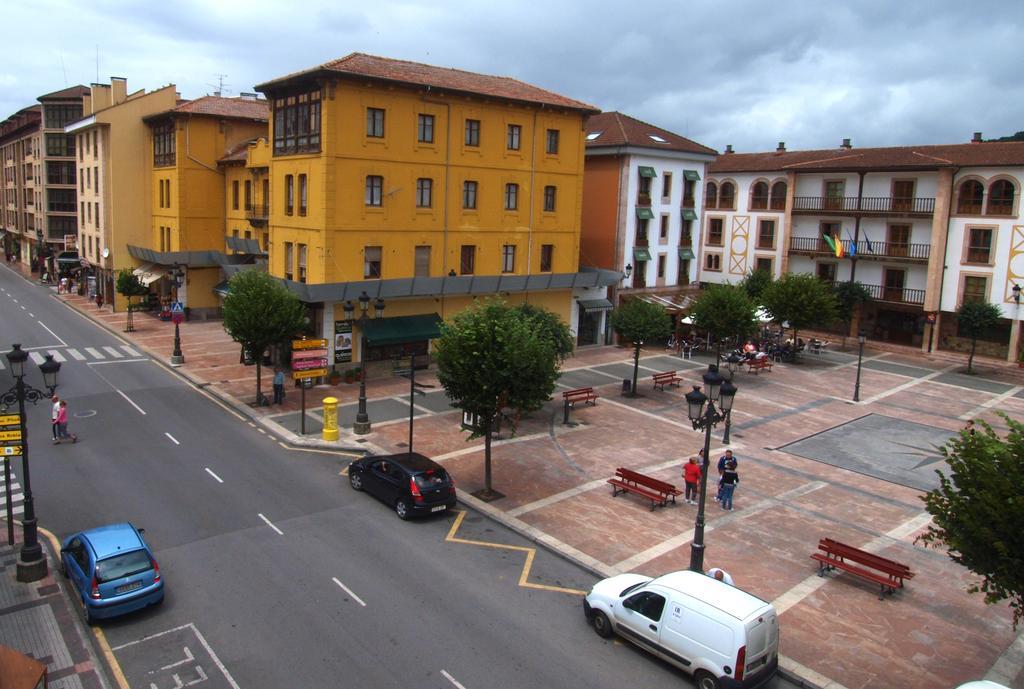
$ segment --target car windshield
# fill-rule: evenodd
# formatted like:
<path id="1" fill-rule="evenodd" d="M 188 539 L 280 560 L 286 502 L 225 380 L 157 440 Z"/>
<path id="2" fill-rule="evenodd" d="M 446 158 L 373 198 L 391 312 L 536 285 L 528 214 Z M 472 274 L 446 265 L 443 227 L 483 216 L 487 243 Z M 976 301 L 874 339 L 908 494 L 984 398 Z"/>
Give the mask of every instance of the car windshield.
<path id="1" fill-rule="evenodd" d="M 445 485 L 449 482 L 448 474 L 442 469 L 434 469 L 415 475 L 414 479 L 418 487 L 424 489 L 434 488 Z"/>
<path id="2" fill-rule="evenodd" d="M 108 582 L 143 572 L 152 568 L 152 564 L 148 555 L 143 549 L 121 554 L 101 560 L 97 563 L 95 575 L 98 583 Z"/>

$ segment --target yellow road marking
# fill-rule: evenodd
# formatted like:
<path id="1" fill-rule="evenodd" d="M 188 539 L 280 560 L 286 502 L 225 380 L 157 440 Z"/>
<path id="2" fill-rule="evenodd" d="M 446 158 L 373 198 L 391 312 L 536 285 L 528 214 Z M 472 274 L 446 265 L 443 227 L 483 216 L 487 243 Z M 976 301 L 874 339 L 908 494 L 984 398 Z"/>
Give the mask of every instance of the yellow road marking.
<path id="1" fill-rule="evenodd" d="M 102 631 L 99 627 L 89 627 L 96 638 L 100 649 L 114 677 L 121 689 L 131 689 L 131 688 L 113 652 Z M 56 536 L 44 528 L 38 526 L 38 531 L 44 535 L 49 541 L 58 567 L 59 563 L 60 544 Z"/>
<path id="2" fill-rule="evenodd" d="M 526 557 L 518 583 L 520 587 L 564 593 L 575 595 L 586 595 L 586 591 L 549 585 L 538 584 L 528 581 L 536 553 L 536 548 L 523 546 L 517 546 L 463 538 L 456 535 L 466 515 L 466 511 L 458 511 L 457 516 L 446 537 L 446 542 L 458 543 L 498 549 L 503 549 L 526 553 Z"/>

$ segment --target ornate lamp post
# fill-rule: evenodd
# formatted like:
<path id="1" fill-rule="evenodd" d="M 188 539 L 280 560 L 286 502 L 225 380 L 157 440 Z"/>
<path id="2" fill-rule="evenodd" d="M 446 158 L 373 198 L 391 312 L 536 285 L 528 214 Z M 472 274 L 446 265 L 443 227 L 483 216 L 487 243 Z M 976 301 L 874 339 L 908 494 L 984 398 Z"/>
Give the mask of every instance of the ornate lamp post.
<path id="1" fill-rule="evenodd" d="M 366 389 L 365 352 L 366 346 L 365 325 L 370 319 L 367 312 L 369 306 L 370 298 L 364 290 L 358 298 L 360 313 L 358 318 L 354 318 L 354 305 L 349 299 L 343 307 L 345 319 L 358 324 L 360 329 L 360 385 L 357 416 L 353 426 L 353 433 L 363 435 L 370 433 L 371 426 L 366 407 Z M 374 303 L 374 318 L 378 319 L 382 318 L 385 305 L 383 298 L 378 297 Z"/>
<path id="2" fill-rule="evenodd" d="M 707 395 L 701 392 L 700 386 L 694 386 L 693 390 L 685 395 L 688 409 L 688 415 L 695 430 L 703 429 L 705 433 L 700 493 L 693 540 L 691 546 L 690 570 L 703 573 L 704 549 L 705 507 L 707 488 L 707 479 L 710 466 L 710 445 L 712 428 L 729 416 L 737 389 L 730 381 L 723 380 L 715 365 L 709 365 L 708 372 L 702 376 Z M 715 402 L 719 402 L 719 407 L 715 408 Z"/>
<path id="3" fill-rule="evenodd" d="M 734 350 L 726 359 L 727 368 L 729 373 L 728 382 L 731 384 L 734 379 L 734 375 L 741 365 L 743 359 Z M 730 443 L 731 419 L 731 409 L 725 413 L 725 424 L 723 438 L 723 443 L 727 445 Z"/>
<path id="4" fill-rule="evenodd" d="M 863 352 L 866 339 L 864 331 L 863 330 L 858 333 L 858 346 L 859 344 L 857 371 L 853 401 L 858 403 L 860 400 L 860 389 L 861 373 Z"/>
<path id="5" fill-rule="evenodd" d="M 172 313 L 172 319 L 175 327 L 174 346 L 171 357 L 171 365 L 179 365 L 183 364 L 185 360 L 181 348 L 181 344 L 179 326 L 183 316 L 178 313 Z M 176 263 L 169 274 L 176 289 L 175 300 L 177 303 L 177 291 L 182 286 L 185 273 L 181 266 Z"/>
<path id="6" fill-rule="evenodd" d="M 6 354 L 16 384 L 0 397 L 0 410 L 5 411 L 17 401 L 18 407 L 20 442 L 22 453 L 22 477 L 24 488 L 23 542 L 16 568 L 17 580 L 25 582 L 37 581 L 47 575 L 47 563 L 37 536 L 37 523 L 31 486 L 28 437 L 25 410 L 26 400 L 35 404 L 40 400 L 51 398 L 57 386 L 56 377 L 61 365 L 49 353 L 40 368 L 48 394 L 24 383 L 25 369 L 28 353 L 21 349 L 21 344 L 13 344 L 11 351 Z"/>

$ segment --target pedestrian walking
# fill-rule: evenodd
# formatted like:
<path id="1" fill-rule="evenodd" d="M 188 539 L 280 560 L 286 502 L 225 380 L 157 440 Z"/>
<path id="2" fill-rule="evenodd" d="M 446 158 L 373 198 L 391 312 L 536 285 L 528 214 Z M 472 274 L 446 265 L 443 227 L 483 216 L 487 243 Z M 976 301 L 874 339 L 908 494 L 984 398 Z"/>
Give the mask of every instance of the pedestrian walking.
<path id="1" fill-rule="evenodd" d="M 717 493 L 715 498 L 716 502 L 720 502 L 722 498 L 722 482 L 721 478 L 724 473 L 726 466 L 729 461 L 737 461 L 734 456 L 732 450 L 726 450 L 724 454 L 718 459 L 717 469 L 720 477 L 719 480 Z"/>
<path id="2" fill-rule="evenodd" d="M 719 568 L 715 567 L 708 570 L 707 575 L 725 583 L 731 586 L 735 586 L 733 578 L 725 571 Z"/>
<path id="3" fill-rule="evenodd" d="M 77 435 L 69 433 L 67 428 L 68 422 L 68 413 L 66 400 L 60 400 L 60 409 L 57 420 L 58 438 L 53 442 L 59 443 L 66 439 L 70 438 L 73 444 L 77 442 Z"/>
<path id="4" fill-rule="evenodd" d="M 963 432 L 970 436 L 974 436 L 976 433 L 975 425 L 975 421 L 972 419 L 967 421 L 963 430 Z"/>
<path id="5" fill-rule="evenodd" d="M 285 395 L 285 391 L 284 386 L 285 382 L 284 371 L 279 367 L 275 369 L 275 373 L 273 379 L 273 404 L 280 404 L 284 401 Z"/>
<path id="6" fill-rule="evenodd" d="M 722 510 L 733 511 L 733 495 L 739 480 L 738 472 L 736 470 L 737 463 L 731 459 L 726 466 L 721 479 L 722 496 L 721 500 Z"/>
<path id="7" fill-rule="evenodd" d="M 54 443 L 58 442 L 58 418 L 60 411 L 60 398 L 56 394 L 52 398 L 51 418 L 52 436 Z"/>
<path id="8" fill-rule="evenodd" d="M 683 471 L 683 475 L 685 483 L 685 494 L 684 501 L 689 504 L 697 504 L 699 489 L 699 485 L 701 474 L 701 466 L 699 465 L 697 456 L 692 456 L 684 466 Z"/>

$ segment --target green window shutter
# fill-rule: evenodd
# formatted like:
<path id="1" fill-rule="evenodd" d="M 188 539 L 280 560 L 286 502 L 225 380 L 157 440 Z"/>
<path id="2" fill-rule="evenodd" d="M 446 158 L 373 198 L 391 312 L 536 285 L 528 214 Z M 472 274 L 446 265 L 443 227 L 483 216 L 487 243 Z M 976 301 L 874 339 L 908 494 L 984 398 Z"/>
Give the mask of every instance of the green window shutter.
<path id="1" fill-rule="evenodd" d="M 647 166 L 639 166 L 638 172 L 641 177 L 646 177 L 651 178 L 658 177 L 653 167 Z"/>
<path id="2" fill-rule="evenodd" d="M 634 259 L 637 261 L 651 261 L 651 255 L 647 248 L 640 247 L 636 247 L 633 249 Z"/>
<path id="3" fill-rule="evenodd" d="M 642 207 L 636 207 L 636 215 L 638 219 L 645 220 L 650 220 L 654 219 L 654 214 L 650 208 Z"/>
<path id="4" fill-rule="evenodd" d="M 692 248 L 686 247 L 678 247 L 678 257 L 682 260 L 691 260 L 695 259 L 695 255 Z"/>
<path id="5" fill-rule="evenodd" d="M 697 220 L 697 215 L 695 211 L 691 209 L 684 209 L 682 212 L 682 219 L 688 221 L 693 221 Z"/>
<path id="6" fill-rule="evenodd" d="M 691 181 L 699 181 L 701 178 L 698 172 L 693 170 L 684 170 L 684 179 Z"/>

